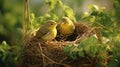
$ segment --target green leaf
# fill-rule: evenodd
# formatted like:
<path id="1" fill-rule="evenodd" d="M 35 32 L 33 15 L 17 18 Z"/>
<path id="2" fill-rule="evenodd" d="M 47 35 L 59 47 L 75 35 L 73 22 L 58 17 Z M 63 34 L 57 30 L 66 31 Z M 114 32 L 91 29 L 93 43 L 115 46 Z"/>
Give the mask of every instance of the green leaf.
<path id="1" fill-rule="evenodd" d="M 97 52 L 97 46 L 91 46 L 90 49 L 90 56 L 95 57 L 95 56 Z"/>
<path id="2" fill-rule="evenodd" d="M 73 10 L 68 6 L 64 5 L 63 9 L 64 15 L 65 16 L 69 17 L 72 21 L 76 22 L 76 19 L 75 19 Z"/>
<path id="3" fill-rule="evenodd" d="M 99 11 L 99 7 L 96 5 L 92 5 L 88 4 L 88 8 L 92 11 Z"/>
<path id="4" fill-rule="evenodd" d="M 4 52 L 3 53 L 10 49 L 11 47 L 5 42 L 7 41 L 3 41 L 0 46 L 0 52 Z"/>
<path id="5" fill-rule="evenodd" d="M 108 67 L 118 67 L 118 63 L 114 61 L 112 61 L 108 63 Z"/>
<path id="6" fill-rule="evenodd" d="M 82 49 L 81 48 L 88 54 L 94 57 L 95 56 L 97 52 L 98 42 L 97 38 L 93 36 L 90 36 L 90 37 L 84 40 L 82 40 L 78 47 L 78 49 Z M 81 52 L 81 51 L 80 50 L 80 52 Z M 80 54 L 79 53 L 79 55 L 80 55 Z"/>
<path id="7" fill-rule="evenodd" d="M 47 5 L 48 4 L 50 7 L 52 11 L 56 6 L 58 4 L 58 0 L 47 0 L 45 1 Z"/>
<path id="8" fill-rule="evenodd" d="M 70 58 L 75 59 L 77 58 L 77 52 L 70 52 L 69 54 Z"/>
<path id="9" fill-rule="evenodd" d="M 84 57 L 84 53 L 82 48 L 78 48 L 78 55 L 82 57 Z"/>
<path id="10" fill-rule="evenodd" d="M 35 15 L 36 14 L 32 13 L 31 12 L 30 17 L 30 18 L 31 23 L 32 25 L 35 20 Z"/>
<path id="11" fill-rule="evenodd" d="M 70 52 L 70 48 L 71 47 L 67 46 L 64 48 L 64 52 L 70 53 L 68 52 Z"/>
<path id="12" fill-rule="evenodd" d="M 89 19 L 90 22 L 95 22 L 96 18 L 95 16 L 91 16 Z"/>

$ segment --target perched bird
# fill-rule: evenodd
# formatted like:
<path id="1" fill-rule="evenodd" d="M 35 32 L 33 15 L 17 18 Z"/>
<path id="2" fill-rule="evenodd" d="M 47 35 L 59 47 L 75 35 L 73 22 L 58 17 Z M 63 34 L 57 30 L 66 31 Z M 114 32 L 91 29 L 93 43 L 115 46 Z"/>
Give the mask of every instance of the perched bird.
<path id="1" fill-rule="evenodd" d="M 49 41 L 54 39 L 56 37 L 57 33 L 57 28 L 56 30 L 57 23 L 56 22 L 52 20 L 49 20 L 41 27 L 40 28 L 36 34 L 36 37 L 41 39 L 45 41 Z"/>
<path id="2" fill-rule="evenodd" d="M 67 17 L 64 17 L 60 20 L 62 21 L 58 24 L 57 28 L 61 36 L 62 35 L 67 36 L 73 33 L 75 29 L 75 27 L 72 21 Z"/>

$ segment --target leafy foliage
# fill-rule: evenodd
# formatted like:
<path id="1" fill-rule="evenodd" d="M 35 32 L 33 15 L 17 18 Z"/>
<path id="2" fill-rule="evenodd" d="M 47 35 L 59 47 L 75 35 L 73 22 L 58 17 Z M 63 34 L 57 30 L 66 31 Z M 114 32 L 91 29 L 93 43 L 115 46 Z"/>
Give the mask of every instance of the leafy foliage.
<path id="1" fill-rule="evenodd" d="M 93 57 L 98 57 L 96 56 L 101 55 L 101 50 L 103 53 L 103 50 L 106 54 L 106 50 L 105 45 L 103 45 L 99 44 L 99 43 L 98 39 L 94 36 L 92 36 L 88 38 L 83 40 L 78 44 L 73 44 L 66 46 L 65 50 L 64 51 L 68 53 L 71 58 L 76 59 L 79 57 L 84 57 L 86 54 Z M 102 55 L 101 58 L 103 58 Z"/>
<path id="2" fill-rule="evenodd" d="M 75 59 L 79 56 L 84 57 L 86 53 L 87 54 L 88 54 L 94 57 L 95 57 L 96 53 L 98 50 L 97 48 L 99 47 L 98 42 L 98 40 L 93 36 L 92 36 L 87 39 L 82 40 L 80 44 L 77 44 L 73 45 L 75 44 L 69 45 L 67 46 L 64 51 L 68 53 L 71 58 Z"/>
<path id="3" fill-rule="evenodd" d="M 15 46 L 9 46 L 4 40 L 0 45 L 0 62 L 3 62 L 1 63 L 0 64 L 0 66 L 7 67 L 14 66 L 15 63 L 20 60 L 23 56 L 23 46 L 19 45 Z"/>
<path id="4" fill-rule="evenodd" d="M 118 9 L 120 6 L 119 2 L 116 0 L 114 3 L 114 9 L 116 10 L 111 12 L 116 12 L 114 14 L 110 12 L 109 13 L 105 11 L 105 7 L 99 7 L 96 5 L 88 5 L 88 7 L 90 10 L 89 12 L 85 12 L 82 17 L 82 20 L 86 21 L 93 26 L 97 28 L 100 35 L 101 35 L 100 38 L 102 39 L 102 43 L 98 42 L 98 38 L 97 40 L 96 38 L 92 36 L 88 38 L 83 40 L 78 44 L 73 44 L 66 46 L 65 50 L 64 50 L 72 59 L 76 59 L 80 57 L 85 57 L 86 54 L 92 57 L 94 57 L 99 60 L 99 62 L 97 66 L 95 67 L 101 67 L 105 66 L 112 67 L 118 67 L 120 64 L 120 55 L 119 51 L 120 53 L 119 47 L 120 49 L 120 34 L 119 36 L 120 30 L 116 30 L 120 28 L 118 19 L 118 15 L 115 14 L 118 13 L 119 9 Z M 105 60 L 109 60 L 107 59 L 111 60 L 110 62 L 106 61 L 102 61 Z M 108 62 L 108 64 L 105 64 L 105 62 Z"/>
<path id="5" fill-rule="evenodd" d="M 19 0 L 16 1 L 12 0 L 7 1 L 7 0 L 2 1 L 4 0 L 1 0 L 0 3 L 0 43 L 4 40 L 6 40 L 7 43 L 11 44 L 17 39 L 20 41 L 22 37 L 21 36 L 21 31 L 20 33 L 19 28 L 23 27 L 22 26 L 21 21 L 22 23 L 23 15 L 23 11 L 20 10 L 23 10 L 23 5 L 22 7 L 23 1 L 16 2 Z"/>
<path id="6" fill-rule="evenodd" d="M 49 20 L 53 20 L 57 21 L 61 18 L 55 13 L 55 10 L 58 6 L 62 11 L 61 17 L 62 16 L 66 16 L 73 20 L 74 22 L 76 20 L 74 14 L 73 10 L 68 6 L 64 4 L 63 4 L 61 0 L 45 0 L 47 6 L 48 4 L 49 8 L 48 6 L 49 10 L 48 13 L 47 13 L 44 15 L 34 18 L 31 17 L 32 20 L 35 19 L 33 20 L 38 20 L 37 23 L 40 25 L 44 23 L 45 21 Z M 36 23 L 35 21 L 30 21 L 33 23 L 34 22 L 35 25 Z M 31 13 L 31 14 L 35 16 L 34 13 Z"/>
<path id="7" fill-rule="evenodd" d="M 54 15 L 55 14 L 54 11 L 57 6 L 61 6 L 59 7 L 61 8 L 63 13 L 61 14 L 64 16 L 66 16 L 70 18 L 71 20 L 76 21 L 76 19 L 75 19 L 73 10 L 68 6 L 64 4 L 63 3 L 61 0 L 46 0 L 46 2 L 50 7 L 50 13 Z M 55 20 L 57 19 L 52 19 Z M 54 17 L 54 16 L 53 15 L 53 17 Z"/>
<path id="8" fill-rule="evenodd" d="M 68 6 L 64 4 L 63 3 L 61 0 L 45 0 L 46 5 L 48 5 L 49 10 L 48 8 L 49 11 L 45 14 L 41 16 L 37 17 L 36 18 L 35 13 L 30 13 L 30 22 L 29 29 L 27 31 L 27 35 L 30 35 L 30 33 L 35 31 L 37 29 L 44 23 L 45 23 L 45 21 L 49 20 L 53 20 L 57 22 L 59 22 L 59 19 L 64 16 L 67 16 L 68 17 L 75 22 L 76 21 L 73 10 Z M 60 10 L 61 8 L 62 12 L 61 16 L 58 16 L 56 12 L 55 14 L 55 11 L 58 6 Z"/>
<path id="9" fill-rule="evenodd" d="M 120 52 L 119 54 L 120 50 L 119 47 L 120 49 L 120 41 L 114 41 L 113 39 L 112 46 L 112 50 L 111 48 L 112 54 L 111 59 L 112 57 L 111 61 L 112 60 L 108 65 L 110 67 L 119 67 L 120 65 Z"/>

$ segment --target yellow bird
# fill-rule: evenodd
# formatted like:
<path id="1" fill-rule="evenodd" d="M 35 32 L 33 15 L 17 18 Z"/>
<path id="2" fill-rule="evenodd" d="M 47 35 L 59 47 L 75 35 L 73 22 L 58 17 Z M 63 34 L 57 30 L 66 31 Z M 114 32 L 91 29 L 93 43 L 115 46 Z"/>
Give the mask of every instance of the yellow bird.
<path id="1" fill-rule="evenodd" d="M 62 35 L 67 36 L 73 33 L 75 29 L 75 27 L 72 21 L 67 17 L 64 17 L 60 20 L 62 21 L 58 24 L 57 28 L 61 36 Z"/>
<path id="2" fill-rule="evenodd" d="M 45 41 L 50 41 L 54 39 L 56 37 L 57 33 L 57 28 L 56 30 L 57 23 L 56 22 L 52 20 L 49 20 L 41 27 L 40 28 L 36 34 L 36 37 L 41 39 Z"/>

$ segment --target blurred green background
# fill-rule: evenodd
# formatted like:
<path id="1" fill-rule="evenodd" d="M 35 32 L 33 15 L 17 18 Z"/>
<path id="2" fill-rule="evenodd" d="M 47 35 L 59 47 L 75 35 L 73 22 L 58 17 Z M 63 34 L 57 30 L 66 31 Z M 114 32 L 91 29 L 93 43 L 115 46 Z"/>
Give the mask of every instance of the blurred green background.
<path id="1" fill-rule="evenodd" d="M 26 0 L 0 0 L 0 67 L 13 67 L 14 63 L 23 57 L 24 48 L 23 45 L 20 45 L 22 41 L 22 27 L 26 25 L 27 23 L 26 21 L 24 25 L 22 24 L 24 21 L 24 1 Z M 104 25 L 104 24 L 106 25 L 106 29 L 102 28 L 104 29 L 100 32 L 102 32 L 103 36 L 108 38 L 111 39 L 110 45 L 111 44 L 113 45 L 117 44 L 119 47 L 117 45 L 113 51 L 113 58 L 115 55 L 115 58 L 118 53 L 117 58 L 120 58 L 120 49 L 119 49 L 120 45 L 120 30 L 119 32 L 120 24 L 120 0 L 61 0 L 63 3 L 64 4 L 70 7 L 70 9 L 72 8 L 75 15 L 76 20 L 82 22 L 84 22 L 82 17 L 83 17 L 85 12 L 87 12 L 90 14 L 86 20 L 90 19 L 94 20 L 94 23 L 99 21 L 100 24 Z M 37 23 L 33 23 L 33 26 L 32 26 L 32 23 L 30 27 L 36 27 L 34 26 L 38 23 L 41 24 L 39 20 L 40 18 L 38 17 L 42 17 L 43 20 L 45 16 L 46 19 L 46 14 L 49 14 L 51 9 L 50 6 L 44 1 L 50 1 L 48 0 L 29 0 L 29 9 L 30 14 L 33 14 L 32 20 L 30 17 L 30 21 L 37 22 Z M 88 7 L 89 4 L 96 5 L 99 7 L 103 7 L 107 8 L 103 12 L 100 10 L 92 9 L 91 7 L 91 12 L 88 11 L 90 10 Z M 62 15 L 62 9 L 57 6 L 53 6 L 56 7 L 53 13 L 59 17 L 63 16 Z M 115 39 L 115 43 L 112 44 L 112 40 L 114 43 L 114 41 Z M 98 12 L 98 14 L 96 13 L 95 15 L 95 12 Z M 34 29 L 29 29 L 32 30 L 34 31 Z M 109 67 L 113 67 L 115 66 L 111 66 Z M 102 15 L 100 13 L 101 11 Z M 31 33 L 31 31 L 28 32 Z M 120 61 L 119 64 L 120 66 Z M 53 14 L 52 16 L 54 16 Z M 89 23 L 91 23 L 90 21 Z M 111 30 L 109 31 L 107 30 Z M 12 48 L 11 46 L 12 44 Z M 111 64 L 113 64 L 112 62 Z M 109 24 L 111 25 L 108 25 Z M 97 25 L 96 26 L 97 28 Z M 112 33 L 111 31 L 112 30 Z M 108 36 L 110 37 L 107 37 Z M 10 65 L 12 66 L 9 66 Z"/>
<path id="2" fill-rule="evenodd" d="M 4 40 L 8 42 L 6 43 L 13 44 L 17 39 L 20 40 L 21 40 L 21 34 L 19 28 L 23 27 L 22 26 L 22 24 L 21 24 L 23 20 L 23 16 L 24 6 L 24 1 L 22 0 L 0 0 L 0 43 Z"/>

